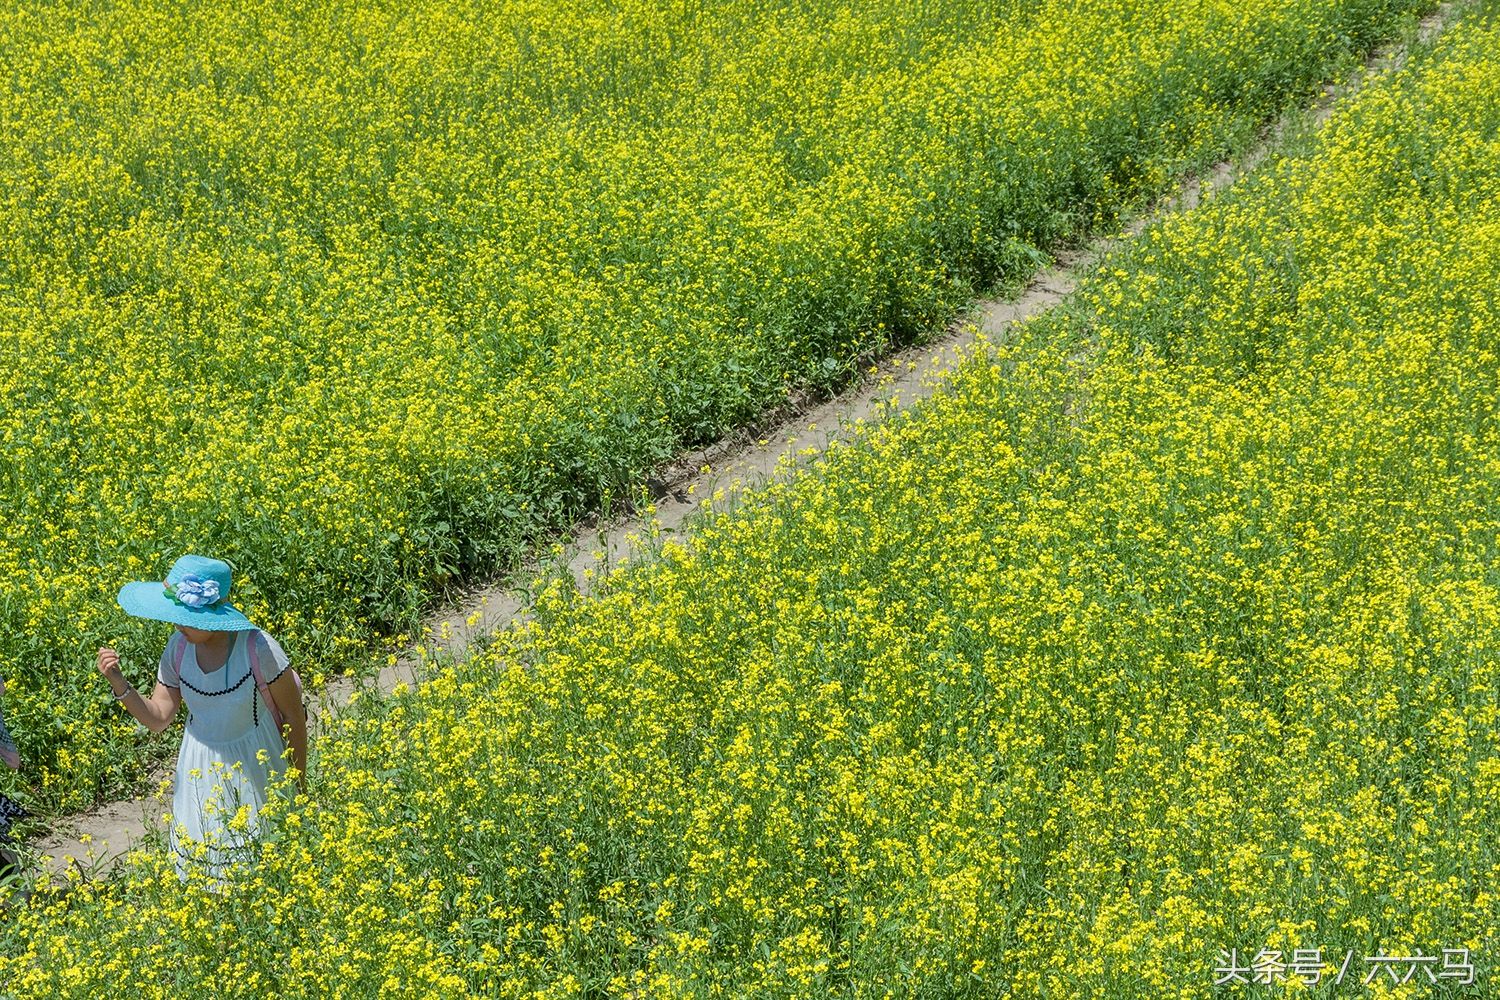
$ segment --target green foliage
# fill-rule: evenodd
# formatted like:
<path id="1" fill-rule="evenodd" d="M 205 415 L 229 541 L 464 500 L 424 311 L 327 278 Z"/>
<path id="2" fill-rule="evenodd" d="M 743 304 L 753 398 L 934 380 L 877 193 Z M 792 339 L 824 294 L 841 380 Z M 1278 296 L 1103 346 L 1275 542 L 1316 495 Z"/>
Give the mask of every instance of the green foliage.
<path id="1" fill-rule="evenodd" d="M 1094 227 L 1319 79 L 1328 65 L 1390 30 L 1418 0 L 994 4 L 881 2 L 844 10 L 805 4 L 449 4 L 127 3 L 63 10 L 16 4 L 0 14 L 10 124 L 0 140 L 1 236 L 9 249 L 0 279 L 0 473 L 7 530 L 0 546 L 0 657 L 43 809 L 78 807 L 121 776 L 116 748 L 130 741 L 89 667 L 98 644 L 118 644 L 133 680 L 148 685 L 163 630 L 124 619 L 112 601 L 121 582 L 156 577 L 186 550 L 228 558 L 240 568 L 240 604 L 315 674 L 358 667 L 375 637 L 408 631 L 451 583 L 499 571 L 539 537 L 636 484 L 652 465 L 762 411 L 796 385 L 835 387 L 859 356 L 921 337 L 979 288 L 1034 266 L 1044 249 Z"/>
<path id="2" fill-rule="evenodd" d="M 1479 982 L 1370 987 L 1371 996 L 1485 994 L 1499 934 L 1500 804 L 1500 484 L 1495 292 L 1500 286 L 1500 28 L 1489 3 L 1404 71 L 1371 83 L 1304 148 L 1107 259 L 1067 305 L 999 344 L 981 343 L 943 391 L 698 525 L 689 546 L 668 542 L 585 597 L 561 581 L 540 597 L 533 621 L 390 699 L 361 699 L 335 722 L 315 763 L 317 798 L 284 819 L 256 868 L 218 894 L 176 884 L 167 859 L 146 852 L 116 881 L 31 907 L 10 926 L 0 975 L 18 995 L 100 995 L 145 965 L 162 971 L 141 993 L 468 995 L 502 996 L 1209 997 L 1221 949 L 1323 949 L 1326 992 L 1340 958 L 1469 947 Z"/>

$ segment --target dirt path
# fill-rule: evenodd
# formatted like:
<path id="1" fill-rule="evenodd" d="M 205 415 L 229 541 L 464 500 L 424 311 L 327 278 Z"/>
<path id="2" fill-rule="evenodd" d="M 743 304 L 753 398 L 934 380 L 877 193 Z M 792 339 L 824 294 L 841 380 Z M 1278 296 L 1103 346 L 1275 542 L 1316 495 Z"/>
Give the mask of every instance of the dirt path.
<path id="1" fill-rule="evenodd" d="M 757 438 L 741 432 L 679 458 L 657 478 L 656 521 L 663 536 L 679 536 L 689 515 L 708 497 L 717 510 L 732 505 L 740 494 L 765 482 L 782 466 L 804 462 L 811 449 L 822 452 L 850 426 L 878 421 L 891 407 L 902 408 L 930 395 L 979 332 L 998 340 L 1010 326 L 1045 311 L 1070 293 L 1091 264 L 1123 237 L 1136 235 L 1161 216 L 1190 209 L 1258 163 L 1279 142 L 1281 129 L 1275 128 L 1236 162 L 1219 162 L 1203 178 L 1187 177 L 1177 190 L 1132 220 L 1121 237 L 1102 238 L 1035 275 L 1017 299 L 979 301 L 941 337 L 882 359 L 860 382 L 826 403 L 795 410 Z M 461 657 L 472 639 L 503 628 L 525 614 L 525 584 L 541 570 L 564 568 L 582 589 L 637 548 L 636 540 L 650 533 L 649 520 L 638 515 L 577 530 L 555 561 L 523 569 L 506 582 L 475 591 L 462 604 L 430 620 L 424 656 L 415 646 L 394 664 L 382 669 L 372 684 L 338 677 L 315 698 L 318 715 L 338 710 L 361 685 L 388 692 L 398 683 L 414 681 L 431 654 Z M 91 878 L 109 867 L 152 825 L 159 827 L 170 806 L 169 771 L 164 769 L 152 778 L 156 790 L 143 797 L 112 802 L 59 821 L 51 834 L 32 845 L 41 863 L 58 876 L 75 867 Z M 1404 63 L 1406 48 L 1397 44 L 1377 52 L 1350 78 L 1327 86 L 1306 113 L 1319 125 L 1331 114 L 1335 103 L 1357 89 L 1365 75 Z M 1417 38 L 1425 42 L 1440 32 L 1464 5 L 1450 0 L 1422 20 Z"/>

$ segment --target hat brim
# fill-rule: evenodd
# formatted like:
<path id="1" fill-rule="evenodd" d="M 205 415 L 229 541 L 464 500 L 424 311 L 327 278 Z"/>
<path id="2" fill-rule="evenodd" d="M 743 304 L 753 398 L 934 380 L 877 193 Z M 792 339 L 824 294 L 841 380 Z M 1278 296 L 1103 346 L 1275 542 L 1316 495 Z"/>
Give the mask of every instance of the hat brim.
<path id="1" fill-rule="evenodd" d="M 131 582 L 122 587 L 117 598 L 119 605 L 128 613 L 134 616 L 211 631 L 247 631 L 255 628 L 248 618 L 227 602 L 213 607 L 191 608 L 173 601 L 164 594 L 162 584 L 158 582 Z"/>

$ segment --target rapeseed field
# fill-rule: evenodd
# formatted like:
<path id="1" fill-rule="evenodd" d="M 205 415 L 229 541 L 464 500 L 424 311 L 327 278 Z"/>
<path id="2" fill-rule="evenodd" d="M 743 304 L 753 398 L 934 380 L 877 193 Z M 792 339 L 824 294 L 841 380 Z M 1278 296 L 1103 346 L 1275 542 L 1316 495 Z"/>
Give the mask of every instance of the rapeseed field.
<path id="1" fill-rule="evenodd" d="M 238 603 L 289 648 L 310 678 L 367 662 L 374 639 L 407 633 L 447 587 L 506 567 L 534 540 L 590 510 L 617 503 L 653 464 L 759 412 L 795 386 L 836 386 L 862 357 L 936 327 L 976 290 L 1026 274 L 1052 246 L 1103 225 L 1185 167 L 1212 159 L 1283 105 L 1431 5 L 1419 0 L 1098 0 L 1036 3 L 880 0 L 851 7 L 789 2 L 492 4 L 125 0 L 71 7 L 12 3 L 0 12 L 1 102 L 0 423 L 0 659 L 10 719 L 28 766 L 27 800 L 43 813 L 79 807 L 138 778 L 140 735 L 126 725 L 89 665 L 98 646 L 119 647 L 129 679 L 147 684 L 163 635 L 124 618 L 112 601 L 120 582 L 156 577 L 182 552 L 207 552 L 234 562 Z"/>
<path id="2" fill-rule="evenodd" d="M 1318 953 L 1322 992 L 1408 997 L 1490 995 L 1500 911 L 1497 854 L 1500 476 L 1495 303 L 1500 271 L 1500 5 L 1482 3 L 1408 64 L 1372 79 L 1327 122 L 1199 210 L 1166 220 L 1106 259 L 1070 301 L 1002 342 L 981 343 L 942 392 L 779 481 L 583 597 L 559 584 L 540 597 L 532 622 L 393 698 L 358 700 L 321 742 L 314 798 L 286 812 L 255 870 L 222 891 L 179 887 L 168 860 L 145 851 L 117 880 L 38 900 L 8 925 L 0 976 L 17 995 L 97 996 L 129 983 L 146 995 L 633 996 L 886 996 L 1154 998 L 1312 992 L 1286 976 L 1274 986 L 1213 986 L 1230 955 Z M 1444 953 L 1403 986 L 1367 957 Z M 1357 956 L 1342 988 L 1331 983 L 1345 955 Z M 1462 984 L 1460 950 L 1478 978 Z"/>

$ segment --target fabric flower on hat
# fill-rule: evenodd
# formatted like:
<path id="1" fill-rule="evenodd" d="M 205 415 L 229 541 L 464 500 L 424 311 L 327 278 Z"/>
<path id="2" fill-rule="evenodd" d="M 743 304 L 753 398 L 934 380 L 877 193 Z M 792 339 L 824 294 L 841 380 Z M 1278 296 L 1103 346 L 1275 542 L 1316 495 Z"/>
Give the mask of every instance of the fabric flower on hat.
<path id="1" fill-rule="evenodd" d="M 169 585 L 168 592 L 176 601 L 188 607 L 199 608 L 213 604 L 219 600 L 220 593 L 217 581 L 210 579 L 206 580 L 195 576 L 186 576 L 173 587 Z"/>

